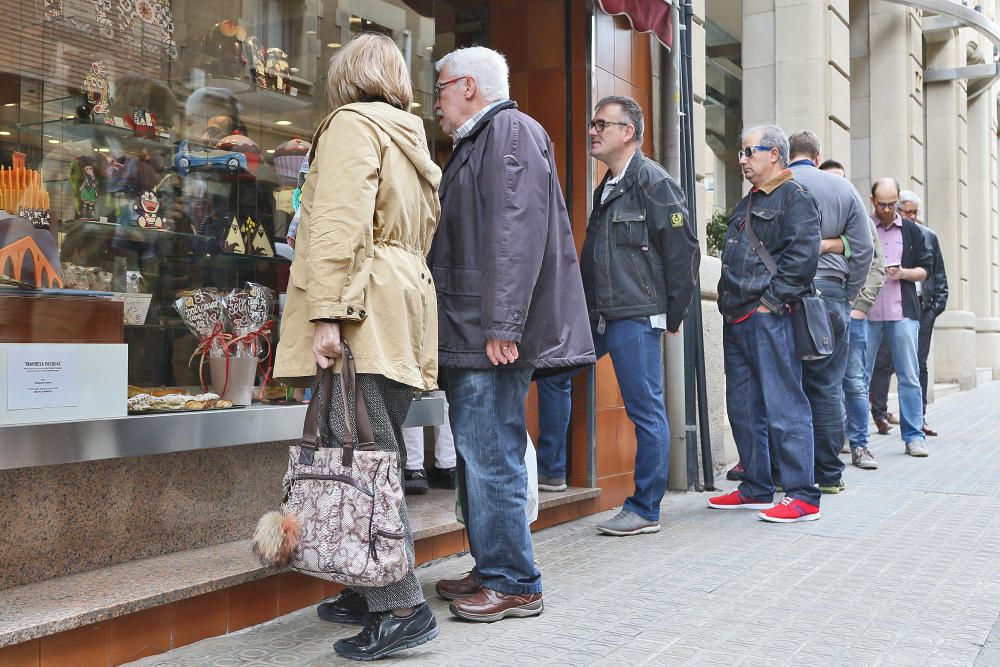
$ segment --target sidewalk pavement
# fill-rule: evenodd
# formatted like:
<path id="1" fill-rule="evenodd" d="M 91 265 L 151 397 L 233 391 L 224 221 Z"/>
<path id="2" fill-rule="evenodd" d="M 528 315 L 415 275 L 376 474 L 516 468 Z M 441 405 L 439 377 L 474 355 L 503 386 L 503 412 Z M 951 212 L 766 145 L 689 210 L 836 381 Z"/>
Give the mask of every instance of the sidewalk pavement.
<path id="1" fill-rule="evenodd" d="M 417 569 L 442 630 L 437 640 L 383 661 L 413 667 L 420 665 L 1000 665 L 1000 446 L 1000 381 L 972 391 L 949 395 L 930 407 L 928 419 L 942 435 L 929 441 L 929 459 L 905 457 L 897 429 L 888 436 L 873 435 L 871 445 L 881 467 L 877 471 L 845 470 L 846 492 L 823 498 L 821 520 L 792 526 L 759 522 L 755 512 L 708 510 L 704 493 L 670 493 L 664 501 L 663 530 L 658 534 L 624 538 L 598 536 L 594 527 L 609 511 L 535 533 L 536 556 L 544 577 L 546 610 L 540 617 L 483 624 L 460 622 L 432 592 L 435 580 L 462 576 L 473 565 L 469 555 L 450 558 Z M 323 623 L 310 608 L 231 635 L 208 640 L 133 664 L 238 666 L 350 664 L 334 657 L 334 640 L 356 633 L 356 628 Z M 724 491 L 735 485 L 721 480 Z"/>

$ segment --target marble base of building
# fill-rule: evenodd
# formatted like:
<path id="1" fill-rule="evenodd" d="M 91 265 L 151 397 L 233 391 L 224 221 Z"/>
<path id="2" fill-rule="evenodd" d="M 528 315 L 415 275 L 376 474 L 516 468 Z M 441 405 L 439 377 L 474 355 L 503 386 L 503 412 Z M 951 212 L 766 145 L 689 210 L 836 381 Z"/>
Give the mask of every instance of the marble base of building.
<path id="1" fill-rule="evenodd" d="M 969 311 L 948 310 L 936 319 L 934 332 L 935 371 L 934 376 L 935 382 L 957 383 L 963 391 L 976 387 L 977 352 L 977 331 L 975 314 Z"/>
<path id="2" fill-rule="evenodd" d="M 1000 318 L 982 317 L 976 319 L 976 348 L 977 368 L 992 368 L 994 381 L 1000 379 Z"/>

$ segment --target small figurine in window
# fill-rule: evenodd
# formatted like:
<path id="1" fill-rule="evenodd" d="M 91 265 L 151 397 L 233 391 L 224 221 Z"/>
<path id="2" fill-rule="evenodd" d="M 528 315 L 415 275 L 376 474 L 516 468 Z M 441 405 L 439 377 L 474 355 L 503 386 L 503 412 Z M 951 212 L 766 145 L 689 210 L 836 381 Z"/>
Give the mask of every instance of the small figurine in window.
<path id="1" fill-rule="evenodd" d="M 84 220 L 93 220 L 97 201 L 97 179 L 93 165 L 87 160 L 80 159 L 72 161 L 70 168 L 70 182 L 73 188 L 75 208 L 78 218 Z"/>
<path id="2" fill-rule="evenodd" d="M 159 214 L 160 203 L 155 193 L 148 190 L 142 193 L 139 201 L 137 223 L 139 227 L 159 229 L 163 228 L 163 219 Z"/>
<path id="3" fill-rule="evenodd" d="M 267 87 L 278 91 L 287 94 L 290 88 L 290 73 L 287 54 L 281 48 L 268 48 L 266 51 L 266 67 Z"/>

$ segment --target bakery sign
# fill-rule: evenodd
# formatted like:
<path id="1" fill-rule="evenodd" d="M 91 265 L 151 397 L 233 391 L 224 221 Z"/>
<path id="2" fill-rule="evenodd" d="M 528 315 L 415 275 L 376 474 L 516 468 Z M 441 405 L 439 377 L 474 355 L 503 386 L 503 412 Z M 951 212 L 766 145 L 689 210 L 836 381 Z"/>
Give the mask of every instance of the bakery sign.
<path id="1" fill-rule="evenodd" d="M 45 345 L 14 345 L 7 350 L 7 411 L 67 407 L 76 407 L 80 405 L 80 387 L 78 373 L 78 351 L 61 346 Z"/>

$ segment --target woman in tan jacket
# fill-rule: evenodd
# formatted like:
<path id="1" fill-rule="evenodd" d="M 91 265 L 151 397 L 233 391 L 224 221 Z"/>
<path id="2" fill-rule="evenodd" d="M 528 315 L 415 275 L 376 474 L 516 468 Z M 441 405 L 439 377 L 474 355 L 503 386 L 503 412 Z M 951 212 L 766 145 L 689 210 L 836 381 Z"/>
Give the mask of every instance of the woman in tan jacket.
<path id="1" fill-rule="evenodd" d="M 430 158 L 421 119 L 408 112 L 412 99 L 412 86 L 403 56 L 391 38 L 370 32 L 354 39 L 332 58 L 327 85 L 333 111 L 321 124 L 313 140 L 315 154 L 302 192 L 301 214 L 276 360 L 275 376 L 293 385 L 306 385 L 315 377 L 316 367 L 334 367 L 341 354 L 341 337 L 348 341 L 357 366 L 359 388 L 369 411 L 377 449 L 398 452 L 402 467 L 406 452 L 400 432 L 414 391 L 435 388 L 437 365 L 437 318 L 435 290 L 425 259 L 438 221 L 440 171 Z M 319 616 L 331 621 L 366 625 L 359 635 L 336 642 L 335 651 L 345 658 L 371 660 L 433 639 L 439 631 L 413 571 L 401 581 L 384 587 L 347 589 L 340 597 L 320 605 Z M 404 501 L 402 515 L 411 567 L 414 560 L 413 537 Z M 331 409 L 333 424 L 343 420 L 342 408 L 334 401 Z"/>

